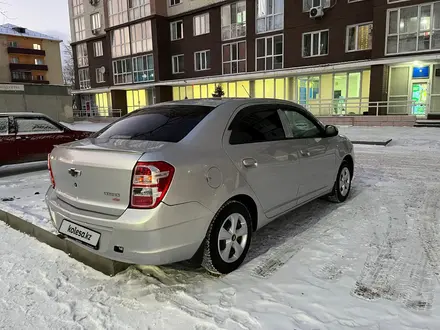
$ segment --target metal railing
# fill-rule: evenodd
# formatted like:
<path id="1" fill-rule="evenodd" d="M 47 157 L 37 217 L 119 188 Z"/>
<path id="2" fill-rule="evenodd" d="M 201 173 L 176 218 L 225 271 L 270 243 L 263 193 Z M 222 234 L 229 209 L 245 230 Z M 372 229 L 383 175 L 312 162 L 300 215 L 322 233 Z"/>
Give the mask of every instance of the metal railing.
<path id="1" fill-rule="evenodd" d="M 74 118 L 78 118 L 97 117 L 106 117 L 104 118 L 113 117 L 121 117 L 122 113 L 121 109 L 101 108 L 95 107 L 93 107 L 89 109 L 75 109 L 73 110 L 73 114 Z"/>
<path id="2" fill-rule="evenodd" d="M 361 100 L 335 100 L 310 100 L 307 102 L 297 102 L 299 103 L 315 115 L 320 116 L 345 116 L 362 115 L 365 113 L 373 113 L 377 116 L 381 114 L 394 115 L 418 115 L 416 114 L 425 115 L 428 111 L 429 104 L 420 102 L 410 101 L 379 101 L 371 102 L 365 99 Z"/>

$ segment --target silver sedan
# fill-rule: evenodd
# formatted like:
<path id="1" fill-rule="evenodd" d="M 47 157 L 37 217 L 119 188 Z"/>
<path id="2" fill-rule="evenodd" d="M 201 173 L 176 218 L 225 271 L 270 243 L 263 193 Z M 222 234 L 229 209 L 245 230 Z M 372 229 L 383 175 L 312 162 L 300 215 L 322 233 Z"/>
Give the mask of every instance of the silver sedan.
<path id="1" fill-rule="evenodd" d="M 201 257 L 202 264 L 208 271 L 219 274 L 228 273 L 238 268 L 245 258 L 254 232 L 278 217 L 319 197 L 325 197 L 334 202 L 345 202 L 350 192 L 354 166 L 353 145 L 347 138 L 339 135 L 335 126 L 325 126 L 300 105 L 285 101 L 269 99 L 204 99 L 162 103 L 132 112 L 86 139 L 55 147 L 47 160 L 52 184 L 46 195 L 46 201 L 55 227 L 61 234 L 94 253 L 111 259 L 129 263 L 160 265 Z"/>

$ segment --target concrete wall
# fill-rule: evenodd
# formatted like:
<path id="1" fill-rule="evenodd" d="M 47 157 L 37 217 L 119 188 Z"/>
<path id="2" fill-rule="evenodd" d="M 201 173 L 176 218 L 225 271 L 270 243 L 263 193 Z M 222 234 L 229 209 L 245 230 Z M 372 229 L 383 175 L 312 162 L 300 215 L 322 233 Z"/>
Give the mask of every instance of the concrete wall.
<path id="1" fill-rule="evenodd" d="M 321 122 L 326 125 L 347 126 L 388 126 L 413 127 L 416 122 L 416 116 L 402 115 L 389 115 L 387 116 L 340 116 L 318 117 Z"/>
<path id="2" fill-rule="evenodd" d="M 9 57 L 7 51 L 7 36 L 1 35 L 0 36 L 0 82 L 10 82 L 11 80 L 9 65 Z"/>
<path id="3" fill-rule="evenodd" d="M 61 56 L 60 42 L 56 41 L 46 40 L 42 40 L 42 49 L 46 51 L 45 63 L 48 65 L 48 71 L 46 75 L 46 79 L 52 84 L 57 85 L 63 85 L 62 63 Z"/>
<path id="4" fill-rule="evenodd" d="M 68 94 L 67 87 L 62 86 L 32 85 L 25 85 L 25 92 L 12 92 L 0 91 L 0 108 L 2 112 L 38 112 L 43 113 L 58 121 L 64 121 L 69 120 L 73 117 L 72 104 L 72 97 Z"/>

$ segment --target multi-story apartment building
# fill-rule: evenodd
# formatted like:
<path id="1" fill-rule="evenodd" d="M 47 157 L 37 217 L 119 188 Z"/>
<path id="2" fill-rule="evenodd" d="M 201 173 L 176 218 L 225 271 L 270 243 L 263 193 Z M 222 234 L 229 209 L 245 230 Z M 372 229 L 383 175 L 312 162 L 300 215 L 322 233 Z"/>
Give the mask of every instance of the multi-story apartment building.
<path id="1" fill-rule="evenodd" d="M 22 83 L 45 84 L 51 84 L 62 85 L 63 81 L 60 45 L 61 40 L 21 27 L 10 24 L 0 25 L 0 83 Z"/>
<path id="2" fill-rule="evenodd" d="M 31 111 L 44 113 L 57 120 L 67 120 L 72 118 L 72 96 L 69 92 L 70 86 L 64 85 L 60 45 L 61 40 L 26 28 L 8 24 L 0 25 L 0 112 Z"/>
<path id="3" fill-rule="evenodd" d="M 440 1 L 411 0 L 136 0 L 69 0 L 77 80 L 76 90 L 82 109 L 107 108 L 121 109 L 124 113 L 152 103 L 175 99 L 210 97 L 217 84 L 222 86 L 226 97 L 266 97 L 292 100 L 305 105 L 317 115 L 377 113 L 405 114 L 409 112 L 421 115 L 431 112 L 440 112 Z"/>

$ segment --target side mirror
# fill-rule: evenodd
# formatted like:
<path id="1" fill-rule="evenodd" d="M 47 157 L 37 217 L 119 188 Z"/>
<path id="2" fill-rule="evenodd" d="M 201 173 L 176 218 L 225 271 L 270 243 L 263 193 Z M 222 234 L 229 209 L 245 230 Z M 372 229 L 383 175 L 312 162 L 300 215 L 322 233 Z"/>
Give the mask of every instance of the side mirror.
<path id="1" fill-rule="evenodd" d="M 338 130 L 335 126 L 331 125 L 326 125 L 325 128 L 325 133 L 326 137 L 333 137 L 338 135 Z"/>

